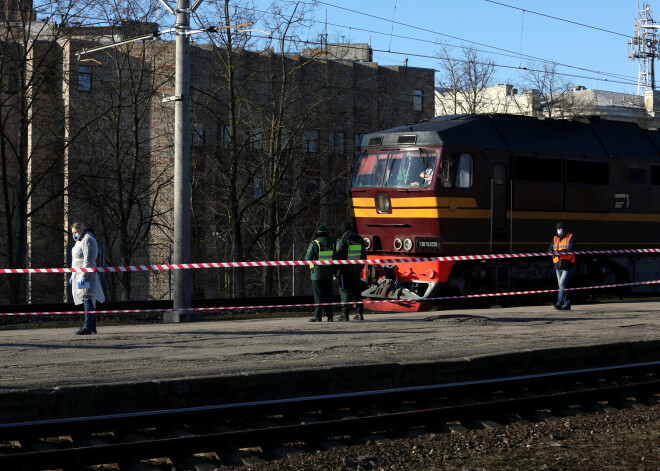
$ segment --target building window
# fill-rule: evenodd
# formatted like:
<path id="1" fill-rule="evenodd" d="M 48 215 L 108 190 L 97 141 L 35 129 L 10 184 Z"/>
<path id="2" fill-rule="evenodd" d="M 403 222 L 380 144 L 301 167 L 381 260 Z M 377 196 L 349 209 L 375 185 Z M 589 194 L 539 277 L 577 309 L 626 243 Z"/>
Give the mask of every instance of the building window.
<path id="1" fill-rule="evenodd" d="M 263 182 L 262 178 L 256 177 L 255 177 L 253 181 L 253 200 L 257 200 L 263 196 Z"/>
<path id="2" fill-rule="evenodd" d="M 318 131 L 303 131 L 302 136 L 302 148 L 303 152 L 310 153 L 318 153 Z"/>
<path id="3" fill-rule="evenodd" d="M 92 70 L 91 66 L 79 66 L 78 85 L 78 90 L 83 91 L 90 91 L 92 83 Z"/>
<path id="4" fill-rule="evenodd" d="M 341 155 L 345 154 L 345 133 L 341 132 L 330 132 L 328 136 L 328 144 L 329 150 L 332 154 L 336 154 Z"/>
<path id="5" fill-rule="evenodd" d="M 414 111 L 422 111 L 423 109 L 423 90 L 419 89 L 415 89 L 413 93 L 413 107 Z"/>
<path id="6" fill-rule="evenodd" d="M 258 150 L 264 148 L 264 140 L 263 133 L 258 130 L 253 130 L 249 137 L 249 145 L 250 149 L 254 150 Z"/>
<path id="7" fill-rule="evenodd" d="M 286 128 L 282 128 L 280 131 L 280 149 L 289 149 L 291 146 L 291 136 L 289 132 Z"/>
<path id="8" fill-rule="evenodd" d="M 204 131 L 202 123 L 192 123 L 191 127 L 192 135 L 192 145 L 195 147 L 200 147 L 204 145 Z"/>
<path id="9" fill-rule="evenodd" d="M 361 144 L 364 134 L 359 133 L 355 133 L 357 134 L 354 134 L 354 150 L 356 158 L 360 153 L 361 151 Z"/>
<path id="10" fill-rule="evenodd" d="M 218 135 L 219 145 L 223 147 L 228 147 L 230 143 L 230 126 L 228 125 L 220 124 L 218 127 Z"/>

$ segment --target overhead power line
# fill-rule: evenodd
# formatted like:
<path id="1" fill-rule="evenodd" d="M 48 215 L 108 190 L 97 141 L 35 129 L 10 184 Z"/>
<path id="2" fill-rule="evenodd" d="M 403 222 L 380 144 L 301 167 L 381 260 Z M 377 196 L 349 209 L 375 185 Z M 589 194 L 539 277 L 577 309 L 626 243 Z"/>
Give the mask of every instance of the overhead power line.
<path id="1" fill-rule="evenodd" d="M 629 35 L 620 33 L 602 28 L 593 26 L 578 22 L 554 16 L 510 5 L 492 0 L 484 0 L 487 2 L 518 10 L 536 15 L 541 16 L 568 23 L 612 34 L 628 38 L 632 37 Z"/>
<path id="2" fill-rule="evenodd" d="M 637 79 L 632 77 L 627 77 L 623 76 L 610 78 L 598 77 L 554 71 L 554 75 L 561 76 L 619 84 L 628 85 L 637 85 Z M 317 48 L 325 44 L 321 41 L 303 40 L 296 40 L 279 37 L 261 37 L 261 39 L 270 39 L 278 41 L 289 41 L 296 44 L 312 48 Z M 413 57 L 436 59 L 441 59 L 436 56 L 402 51 L 395 51 L 382 49 L 372 48 L 372 51 L 377 53 L 392 54 Z M 518 70 L 528 72 L 536 72 L 543 73 L 544 70 L 531 67 L 517 66 L 487 62 L 476 62 L 476 64 L 483 65 L 491 64 L 498 68 Z M 446 59 L 452 62 L 466 62 L 466 59 L 454 58 L 450 57 Z M 349 43 L 342 44 L 346 49 L 359 48 Z M 204 74 L 193 74 L 198 77 L 210 77 L 210 75 Z M 432 69 L 436 72 L 443 72 L 438 69 Z M 582 69 L 588 72 L 597 73 L 586 69 Z"/>
<path id="3" fill-rule="evenodd" d="M 489 44 L 471 40 L 424 28 L 417 25 L 413 25 L 401 22 L 395 22 L 396 24 L 437 35 L 463 42 L 480 46 L 490 49 L 490 51 L 482 51 L 500 55 L 511 55 L 514 57 L 522 57 L 534 61 L 545 62 L 568 68 L 572 68 L 604 76 L 626 78 L 622 75 L 594 70 L 562 63 L 553 60 L 542 58 L 495 46 Z M 322 1 L 318 0 L 317 3 L 364 16 L 387 22 L 392 22 L 392 20 L 372 14 Z M 359 30 L 363 29 L 342 25 L 334 25 L 336 26 Z M 421 41 L 427 41 L 419 38 L 405 38 Z M 376 32 L 372 31 L 372 33 L 379 34 L 384 34 L 381 32 Z M 606 79 L 596 78 L 593 80 L 604 80 Z M 453 48 L 458 46 L 450 45 Z M 431 56 L 421 56 L 424 57 L 433 57 Z M 492 52 L 494 51 L 502 51 L 500 52 Z"/>

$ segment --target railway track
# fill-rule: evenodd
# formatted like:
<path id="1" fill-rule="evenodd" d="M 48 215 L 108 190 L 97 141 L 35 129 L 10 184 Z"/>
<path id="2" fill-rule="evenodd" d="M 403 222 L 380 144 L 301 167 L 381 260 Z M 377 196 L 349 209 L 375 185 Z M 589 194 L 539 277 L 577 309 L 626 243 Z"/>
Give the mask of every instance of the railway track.
<path id="1" fill-rule="evenodd" d="M 0 469 L 74 469 L 95 464 L 103 469 L 121 469 L 144 461 L 167 462 L 179 469 L 193 469 L 192 462 L 202 460 L 210 465 L 252 463 L 284 457 L 291 453 L 311 452 L 329 446 L 344 446 L 382 438 L 402 437 L 411 432 L 442 432 L 520 421 L 536 421 L 611 407 L 618 408 L 660 401 L 660 361 L 638 364 L 457 383 L 298 398 L 124 414 L 5 424 L 0 424 Z"/>

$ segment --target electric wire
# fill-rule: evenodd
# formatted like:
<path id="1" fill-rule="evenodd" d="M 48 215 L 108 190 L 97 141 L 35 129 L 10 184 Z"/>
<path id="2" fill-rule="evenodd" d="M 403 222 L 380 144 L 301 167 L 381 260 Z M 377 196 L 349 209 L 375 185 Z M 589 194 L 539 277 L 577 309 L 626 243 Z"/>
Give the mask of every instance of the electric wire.
<path id="1" fill-rule="evenodd" d="M 396 24 L 437 35 L 447 37 L 455 40 L 487 48 L 490 50 L 478 50 L 483 52 L 517 58 L 520 57 L 530 60 L 555 64 L 558 66 L 580 70 L 591 73 L 613 77 L 630 78 L 624 75 L 606 72 L 586 68 L 563 63 L 553 60 L 527 54 L 522 54 L 519 52 L 463 38 L 401 22 L 395 22 Z M 392 20 L 368 13 L 336 5 L 322 1 L 317 1 L 319 3 L 339 9 L 387 22 L 392 22 Z M 385 33 L 351 26 L 334 24 L 328 23 L 336 27 L 353 29 L 374 34 L 389 35 Z M 413 37 L 408 37 L 397 35 L 393 35 L 395 37 L 423 42 L 431 42 L 435 44 L 442 45 L 442 43 Z M 456 45 L 446 44 L 451 47 L 461 47 Z"/>
<path id="2" fill-rule="evenodd" d="M 553 64 L 560 67 L 573 69 L 606 77 L 618 78 L 624 81 L 615 81 L 607 79 L 596 78 L 575 74 L 555 72 L 556 74 L 569 77 L 582 78 L 593 80 L 601 80 L 612 83 L 636 84 L 637 80 L 630 76 L 562 63 L 556 61 L 505 49 L 499 48 L 485 44 L 421 28 L 415 28 L 468 43 L 480 45 L 484 47 L 501 51 L 495 52 L 491 50 L 475 49 L 476 51 L 512 58 L 525 58 L 529 60 Z M 453 48 L 461 46 L 411 36 L 389 33 L 334 23 L 327 24 L 334 27 L 365 32 L 372 34 L 433 44 L 437 46 L 447 46 Z M 369 16 L 384 21 L 410 27 L 414 26 L 380 17 L 324 2 L 319 2 L 324 4 L 359 14 Z M 517 67 L 503 64 L 495 64 L 496 67 L 532 71 L 532 67 L 523 67 L 520 63 Z M 247 8 L 244 10 L 267 15 L 268 11 L 252 8 Z M 409 55 L 424 58 L 438 59 L 438 56 L 411 54 Z M 378 51 L 400 55 L 405 53 L 390 51 L 388 47 L 388 51 Z M 194 15 L 199 23 L 202 24 L 201 18 L 195 13 Z M 309 20 L 318 24 L 325 23 L 317 20 Z M 313 41 L 302 41 L 307 45 Z M 274 38 L 261 38 L 265 39 L 276 39 Z M 295 44 L 294 40 L 289 41 Z"/>
<path id="3" fill-rule="evenodd" d="M 629 76 L 596 70 L 562 63 L 493 46 L 417 27 L 404 23 L 396 22 L 370 14 L 320 1 L 319 3 L 354 13 L 371 17 L 384 21 L 418 29 L 472 44 L 477 44 L 486 48 L 499 50 L 503 52 L 495 52 L 488 50 L 477 49 L 477 51 L 513 58 L 518 58 L 522 57 L 544 63 L 550 63 L 561 67 L 573 69 L 598 75 L 599 77 L 563 72 L 555 72 L 555 75 L 629 85 L 637 85 L 637 79 Z M 327 23 L 332 26 L 351 30 L 353 29 L 374 34 L 428 43 L 436 45 L 442 45 L 454 48 L 459 46 L 416 37 L 400 35 L 350 26 L 332 23 Z M 375 52 L 380 52 L 388 54 L 405 55 L 422 58 L 439 59 L 437 55 L 430 55 L 378 49 L 371 49 Z M 307 46 L 320 44 L 309 40 L 295 40 L 286 38 L 260 37 L 255 35 L 255 39 L 269 40 L 288 41 L 294 44 L 302 44 Z M 532 67 L 515 66 L 503 64 L 493 63 L 494 67 L 532 72 L 543 72 Z M 264 13 L 269 12 L 253 8 L 248 8 L 244 11 Z M 462 62 L 462 59 L 447 58 L 454 62 Z M 103 19 L 90 16 L 86 18 L 101 21 Z M 201 19 L 195 12 L 194 16 L 201 24 Z M 316 20 L 309 20 L 314 23 L 324 23 Z M 482 65 L 488 63 L 483 61 Z M 437 72 L 441 70 L 433 69 Z"/>
<path id="4" fill-rule="evenodd" d="M 608 33 L 624 37 L 625 37 L 631 40 L 632 36 L 605 29 L 566 19 L 522 8 L 510 5 L 492 0 L 484 0 L 487 2 L 522 11 L 523 13 L 527 12 L 532 14 L 537 15 L 572 24 Z"/>

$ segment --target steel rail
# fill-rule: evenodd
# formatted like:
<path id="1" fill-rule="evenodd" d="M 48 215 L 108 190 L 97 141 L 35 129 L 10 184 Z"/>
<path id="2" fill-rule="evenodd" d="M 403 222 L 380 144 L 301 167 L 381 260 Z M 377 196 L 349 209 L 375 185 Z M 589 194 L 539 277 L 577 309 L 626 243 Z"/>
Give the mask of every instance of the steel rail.
<path id="1" fill-rule="evenodd" d="M 175 438 L 152 439 L 135 442 L 0 455 L 0 466 L 7 470 L 9 466 L 35 467 L 42 466 L 54 467 L 73 466 L 117 462 L 118 456 L 125 460 L 133 460 L 159 456 L 174 456 L 218 449 L 237 448 L 304 438 L 307 442 L 311 437 L 334 433 L 352 433 L 356 430 L 365 430 L 369 427 L 396 427 L 396 424 L 407 422 L 421 423 L 439 418 L 448 421 L 469 413 L 518 409 L 595 397 L 601 398 L 642 389 L 659 388 L 660 378 L 635 382 L 553 393 L 542 393 L 528 396 L 484 401 L 468 404 L 448 405 L 341 419 L 322 420 L 315 422 L 204 434 Z M 255 414 L 257 410 L 283 406 L 298 410 L 303 407 L 336 408 L 339 401 L 371 400 L 386 397 L 391 400 L 402 395 L 421 394 L 432 392 L 459 392 L 466 388 L 478 388 L 487 385 L 497 388 L 505 386 L 522 386 L 549 379 L 567 381 L 607 373 L 619 373 L 643 372 L 649 369 L 656 375 L 660 361 L 634 364 L 482 380 L 396 389 L 251 402 L 170 410 L 8 424 L 0 424 L 0 435 L 4 438 L 40 435 L 45 436 L 54 431 L 63 434 L 96 428 L 101 425 L 106 428 L 125 425 L 126 420 L 144 420 L 151 425 L 173 423 L 177 420 L 207 418 L 210 412 L 238 412 Z"/>

